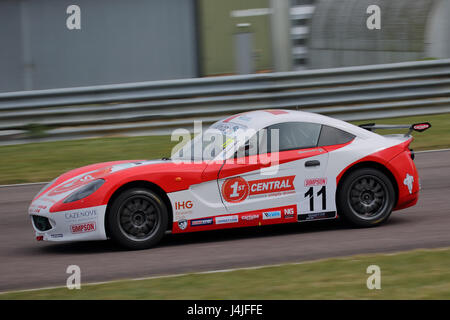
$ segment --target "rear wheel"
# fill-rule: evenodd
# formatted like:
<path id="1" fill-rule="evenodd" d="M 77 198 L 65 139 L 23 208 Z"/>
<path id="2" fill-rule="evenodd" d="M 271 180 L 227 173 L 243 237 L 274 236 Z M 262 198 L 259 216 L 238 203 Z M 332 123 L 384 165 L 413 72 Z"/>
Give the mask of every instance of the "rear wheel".
<path id="1" fill-rule="evenodd" d="M 149 248 L 157 244 L 163 236 L 167 228 L 168 220 L 167 208 L 161 198 L 152 191 L 144 189 L 131 189 L 125 191 L 114 200 L 111 206 L 110 215 L 107 220 L 108 228 L 111 238 L 120 245 L 129 249 L 144 249 Z"/>
<path id="2" fill-rule="evenodd" d="M 384 222 L 389 218 L 395 203 L 395 191 L 391 181 L 383 172 L 372 168 L 362 168 L 354 171 L 345 177 L 339 188 L 337 199 L 337 203 L 338 211 L 342 216 L 346 220 L 355 226 L 364 227 L 376 226 Z"/>

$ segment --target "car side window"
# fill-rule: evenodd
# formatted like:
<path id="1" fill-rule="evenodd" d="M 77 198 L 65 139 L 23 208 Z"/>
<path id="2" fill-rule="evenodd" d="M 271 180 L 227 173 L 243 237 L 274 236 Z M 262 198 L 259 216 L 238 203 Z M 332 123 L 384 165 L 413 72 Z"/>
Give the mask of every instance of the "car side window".
<path id="1" fill-rule="evenodd" d="M 316 147 L 318 142 L 321 129 L 321 124 L 302 122 L 285 122 L 272 125 L 266 128 L 267 130 L 267 152 L 272 152 L 277 151 L 276 143 L 270 140 L 273 138 L 272 130 L 277 129 L 278 131 L 279 143 L 278 150 L 283 151 Z"/>
<path id="2" fill-rule="evenodd" d="M 332 127 L 324 125 L 323 124 L 319 139 L 318 146 L 326 146 L 342 144 L 347 143 L 355 138 L 355 136 L 354 135 L 339 129 Z"/>

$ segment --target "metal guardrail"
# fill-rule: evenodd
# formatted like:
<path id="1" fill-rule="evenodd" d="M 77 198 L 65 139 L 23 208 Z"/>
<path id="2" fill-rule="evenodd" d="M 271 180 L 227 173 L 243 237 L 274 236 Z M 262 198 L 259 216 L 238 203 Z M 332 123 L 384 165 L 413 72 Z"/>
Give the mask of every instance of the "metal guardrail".
<path id="1" fill-rule="evenodd" d="M 118 135 L 166 134 L 176 127 L 191 127 L 194 119 L 209 123 L 227 115 L 250 110 L 268 108 L 291 108 L 324 114 L 345 120 L 374 119 L 379 118 L 450 112 L 450 59 L 438 60 L 292 72 L 165 81 L 158 81 L 112 85 L 6 93 L 0 94 L 0 140 L 10 139 L 8 143 L 70 139 L 99 136 Z M 41 138 L 33 140 L 33 134 Z"/>

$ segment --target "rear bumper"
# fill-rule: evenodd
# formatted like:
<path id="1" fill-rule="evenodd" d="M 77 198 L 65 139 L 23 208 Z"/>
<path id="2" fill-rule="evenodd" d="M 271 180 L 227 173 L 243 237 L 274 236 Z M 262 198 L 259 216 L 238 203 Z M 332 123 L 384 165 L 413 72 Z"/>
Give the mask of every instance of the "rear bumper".
<path id="1" fill-rule="evenodd" d="M 419 197 L 419 192 L 417 192 L 408 197 L 403 197 L 397 204 L 394 209 L 395 210 L 399 210 L 403 209 L 416 205 L 418 201 Z"/>

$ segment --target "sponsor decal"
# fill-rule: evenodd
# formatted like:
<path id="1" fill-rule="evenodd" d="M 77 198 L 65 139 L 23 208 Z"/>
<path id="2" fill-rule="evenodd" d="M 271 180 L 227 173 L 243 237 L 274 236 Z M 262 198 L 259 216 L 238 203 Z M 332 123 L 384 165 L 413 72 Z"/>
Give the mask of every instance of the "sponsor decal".
<path id="1" fill-rule="evenodd" d="M 430 126 L 427 124 L 418 124 L 413 126 L 414 130 L 423 130 L 428 128 Z"/>
<path id="2" fill-rule="evenodd" d="M 41 210 L 44 210 L 48 207 L 45 205 L 34 205 L 32 204 L 29 208 L 29 213 L 31 214 L 35 214 L 40 213 Z"/>
<path id="3" fill-rule="evenodd" d="M 56 203 L 57 201 L 54 199 L 49 198 L 47 197 L 43 197 L 45 198 L 40 198 L 39 201 L 52 203 Z"/>
<path id="4" fill-rule="evenodd" d="M 427 122 L 425 123 L 414 124 L 413 127 L 414 130 L 420 132 L 424 131 L 432 126 L 431 125 L 431 124 Z"/>
<path id="5" fill-rule="evenodd" d="M 408 188 L 409 193 L 412 194 L 413 185 L 414 179 L 415 178 L 407 173 L 405 178 L 403 182 Z"/>
<path id="6" fill-rule="evenodd" d="M 290 219 L 294 217 L 295 213 L 295 212 L 294 208 L 285 208 L 284 211 L 284 218 L 286 219 Z"/>
<path id="7" fill-rule="evenodd" d="M 324 152 L 324 149 L 322 148 L 313 148 L 315 149 L 300 150 L 296 153 L 300 154 L 314 152 Z"/>
<path id="8" fill-rule="evenodd" d="M 31 214 L 36 214 L 40 213 L 40 209 L 36 208 L 32 208 L 30 207 L 28 211 L 30 215 Z"/>
<path id="9" fill-rule="evenodd" d="M 281 218 L 281 211 L 269 211 L 267 212 L 263 212 L 262 215 L 263 219 L 274 219 Z"/>
<path id="10" fill-rule="evenodd" d="M 247 127 L 245 125 L 234 123 L 224 123 L 225 121 L 224 122 L 214 125 L 210 128 L 218 130 L 224 134 L 224 135 L 228 135 L 233 136 L 235 135 L 237 131 L 241 130 L 245 130 Z"/>
<path id="11" fill-rule="evenodd" d="M 249 181 L 250 191 L 250 195 L 278 192 L 293 190 L 295 190 L 293 183 L 295 176 L 289 176 L 285 177 L 281 177 L 273 178 L 259 180 Z"/>
<path id="12" fill-rule="evenodd" d="M 69 179 L 51 190 L 46 194 L 46 198 L 42 198 L 41 200 L 50 202 L 54 203 L 55 201 L 48 198 L 58 195 L 64 194 L 74 190 L 92 181 L 103 177 L 111 173 L 127 169 L 138 166 L 143 166 L 145 165 L 162 163 L 165 161 L 155 160 L 150 161 L 138 162 L 123 163 L 109 166 L 91 171 Z"/>
<path id="13" fill-rule="evenodd" d="M 241 116 L 237 119 L 248 122 L 249 121 L 251 121 L 251 117 L 250 117 L 243 115 Z"/>
<path id="14" fill-rule="evenodd" d="M 287 114 L 289 112 L 282 110 L 262 110 L 264 111 L 272 114 L 275 115 Z"/>
<path id="15" fill-rule="evenodd" d="M 190 200 L 186 200 L 184 201 L 178 201 L 174 202 L 173 207 L 174 205 L 174 213 L 176 217 L 180 220 L 186 219 L 185 218 L 185 216 L 188 216 L 193 213 L 194 202 Z"/>
<path id="16" fill-rule="evenodd" d="M 262 209 L 217 216 L 213 216 L 205 218 L 198 218 L 190 220 L 184 218 L 178 218 L 174 223 L 178 225 L 178 229 L 174 224 L 173 233 L 181 233 L 188 228 L 190 232 L 209 229 L 256 226 L 285 223 L 297 223 L 297 204 L 291 204 L 291 205 L 276 207 Z M 193 228 L 197 226 L 203 226 L 200 228 Z"/>
<path id="17" fill-rule="evenodd" d="M 89 209 L 91 210 L 79 211 L 67 212 L 65 213 L 65 217 L 67 220 L 71 220 L 83 218 L 87 218 L 96 217 L 97 215 L 97 211 L 94 209 Z"/>
<path id="18" fill-rule="evenodd" d="M 237 223 L 239 221 L 238 216 L 239 215 L 231 215 L 233 216 L 227 216 L 217 217 L 215 218 L 215 222 L 216 224 L 220 224 Z"/>
<path id="19" fill-rule="evenodd" d="M 221 126 L 223 123 L 227 123 L 236 118 L 244 116 L 245 113 L 239 113 L 241 114 L 236 114 L 222 121 Z"/>
<path id="20" fill-rule="evenodd" d="M 62 238 L 63 236 L 63 234 L 51 234 L 50 237 L 53 238 Z"/>
<path id="21" fill-rule="evenodd" d="M 326 185 L 327 183 L 327 178 L 308 178 L 310 179 L 305 179 L 304 185 L 305 187 L 314 186 L 319 186 Z"/>
<path id="22" fill-rule="evenodd" d="M 223 123 L 226 123 L 230 121 L 235 118 L 239 117 L 239 114 L 235 115 L 234 115 L 224 120 Z"/>
<path id="23" fill-rule="evenodd" d="M 251 221 L 257 219 L 259 219 L 259 214 L 246 214 L 248 215 L 243 215 L 241 216 L 241 220 Z"/>
<path id="24" fill-rule="evenodd" d="M 213 224 L 213 218 L 203 218 L 205 219 L 200 219 L 190 220 L 190 225 L 194 227 L 195 226 L 209 225 Z"/>
<path id="25" fill-rule="evenodd" d="M 301 221 L 308 221 L 317 220 L 334 218 L 336 217 L 336 213 L 334 212 L 318 212 L 320 213 L 316 213 L 302 214 L 298 216 L 298 220 Z"/>
<path id="26" fill-rule="evenodd" d="M 223 183 L 222 188 L 222 194 L 224 198 L 227 202 L 233 203 L 237 203 L 242 201 L 246 199 L 248 195 L 249 191 L 249 186 L 246 180 L 241 177 L 237 177 L 228 179 Z"/>
<path id="27" fill-rule="evenodd" d="M 187 221 L 188 220 L 182 219 L 184 220 L 179 220 L 178 222 L 178 226 L 181 230 L 185 230 L 186 229 L 188 224 Z"/>
<path id="28" fill-rule="evenodd" d="M 256 180 L 251 181 L 247 181 L 241 177 L 236 177 L 225 180 L 222 186 L 222 193 L 223 197 L 227 202 L 236 203 L 243 201 L 248 197 L 259 195 L 273 195 L 292 191 L 296 191 L 293 182 L 296 176 L 286 176 L 284 177 L 280 177 Z"/>
<path id="29" fill-rule="evenodd" d="M 96 223 L 94 222 L 87 222 L 89 223 L 84 223 L 75 225 L 71 225 L 70 228 L 71 232 L 75 234 L 82 233 L 92 232 L 96 230 Z"/>
<path id="30" fill-rule="evenodd" d="M 179 201 L 175 202 L 175 210 L 183 210 L 192 209 L 193 207 L 193 202 L 191 201 Z"/>

